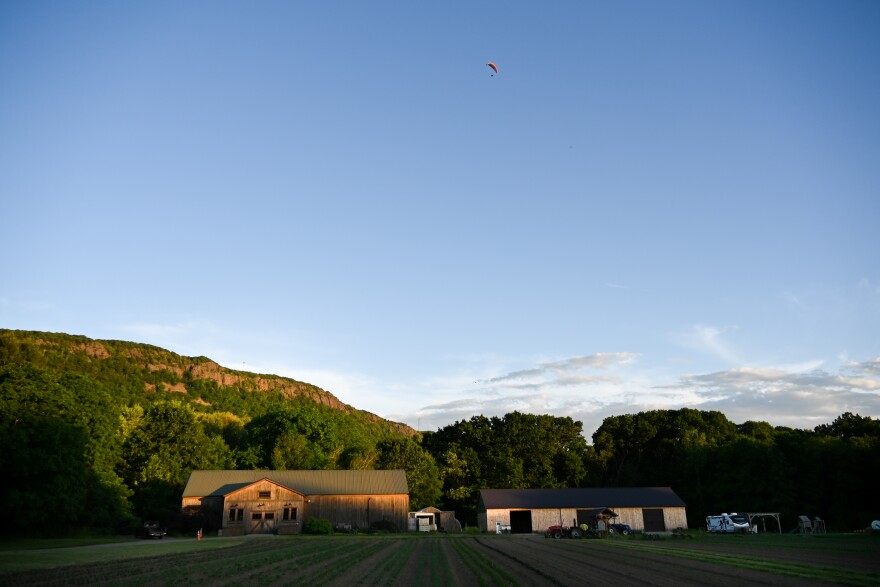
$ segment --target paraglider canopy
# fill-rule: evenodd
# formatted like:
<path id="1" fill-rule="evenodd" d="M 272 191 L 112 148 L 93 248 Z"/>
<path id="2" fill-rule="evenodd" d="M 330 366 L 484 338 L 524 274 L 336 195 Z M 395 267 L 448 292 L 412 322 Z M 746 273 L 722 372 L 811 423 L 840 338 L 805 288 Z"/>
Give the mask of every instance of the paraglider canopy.
<path id="1" fill-rule="evenodd" d="M 491 68 L 494 72 L 496 74 L 499 72 L 498 67 L 494 63 L 490 61 L 486 65 Z M 494 74 L 491 75 L 494 77 Z"/>

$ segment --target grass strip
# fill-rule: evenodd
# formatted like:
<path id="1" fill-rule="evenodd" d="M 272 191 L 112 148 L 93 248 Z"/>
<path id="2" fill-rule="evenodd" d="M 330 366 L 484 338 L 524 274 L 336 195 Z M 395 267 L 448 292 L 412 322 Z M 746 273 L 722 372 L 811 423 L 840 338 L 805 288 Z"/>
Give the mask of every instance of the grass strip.
<path id="1" fill-rule="evenodd" d="M 764 559 L 757 560 L 746 555 L 728 554 L 659 546 L 652 544 L 642 544 L 630 541 L 612 543 L 601 545 L 611 548 L 629 549 L 723 565 L 801 578 L 820 580 L 841 584 L 870 587 L 880 584 L 880 573 L 864 572 L 843 568 L 833 568 L 811 565 L 807 563 L 779 561 Z"/>
<path id="2" fill-rule="evenodd" d="M 50 569 L 54 568 L 102 562 L 109 562 L 219 549 L 228 548 L 240 545 L 243 541 L 226 540 L 222 541 L 193 541 L 167 541 L 159 544 L 134 542 L 130 544 L 110 545 L 106 546 L 100 545 L 83 546 L 74 548 L 53 548 L 47 549 L 7 550 L 0 551 L 0 575 L 15 572 Z"/>
<path id="3" fill-rule="evenodd" d="M 47 549 L 66 548 L 110 544 L 121 544 L 125 543 L 142 544 L 149 542 L 141 539 L 135 539 L 131 537 L 109 536 L 88 536 L 73 538 L 42 538 L 6 539 L 0 540 L 0 552 L 9 551 L 45 550 Z"/>

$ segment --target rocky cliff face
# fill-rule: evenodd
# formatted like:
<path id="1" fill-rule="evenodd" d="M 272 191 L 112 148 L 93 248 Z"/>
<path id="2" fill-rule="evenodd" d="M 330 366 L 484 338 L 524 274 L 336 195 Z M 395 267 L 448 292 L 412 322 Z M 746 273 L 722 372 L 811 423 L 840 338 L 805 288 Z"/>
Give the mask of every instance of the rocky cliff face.
<path id="1" fill-rule="evenodd" d="M 160 384 L 165 391 L 188 394 L 190 385 L 197 381 L 212 381 L 222 388 L 234 388 L 252 393 L 278 393 L 287 398 L 303 397 L 322 405 L 348 413 L 357 412 L 371 421 L 388 425 L 408 436 L 416 434 L 415 430 L 404 424 L 387 421 L 377 415 L 357 409 L 340 401 L 335 395 L 314 385 L 279 376 L 238 371 L 226 368 L 205 357 L 186 357 L 155 346 L 123 341 L 97 340 L 75 335 L 5 330 L 0 330 L 0 343 L 8 355 L 27 347 L 31 349 L 22 356 L 35 352 L 41 355 L 44 362 L 57 366 L 64 364 L 88 365 L 98 369 L 112 361 L 114 369 L 150 374 L 149 380 L 143 384 L 145 393 L 155 392 Z"/>

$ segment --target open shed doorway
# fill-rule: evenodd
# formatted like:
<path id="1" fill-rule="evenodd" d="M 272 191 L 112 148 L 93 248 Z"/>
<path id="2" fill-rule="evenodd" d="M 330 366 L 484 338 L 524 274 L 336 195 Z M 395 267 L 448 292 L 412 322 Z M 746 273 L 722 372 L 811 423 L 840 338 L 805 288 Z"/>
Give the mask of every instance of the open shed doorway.
<path id="1" fill-rule="evenodd" d="M 518 510 L 514 511 L 510 511 L 510 517 L 511 533 L 527 534 L 532 532 L 532 521 L 531 510 Z"/>
<path id="2" fill-rule="evenodd" d="M 666 529 L 664 517 L 664 513 L 662 509 L 642 509 L 644 532 L 665 532 Z"/>

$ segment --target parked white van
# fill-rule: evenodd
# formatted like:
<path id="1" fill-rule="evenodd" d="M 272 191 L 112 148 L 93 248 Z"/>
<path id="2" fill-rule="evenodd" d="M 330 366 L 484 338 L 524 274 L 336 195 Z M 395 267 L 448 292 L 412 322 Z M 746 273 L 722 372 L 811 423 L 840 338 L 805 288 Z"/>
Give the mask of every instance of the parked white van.
<path id="1" fill-rule="evenodd" d="M 747 517 L 742 515 L 735 513 L 724 513 L 714 516 L 707 516 L 706 521 L 706 528 L 709 533 L 730 533 L 741 532 L 743 533 L 752 531 Z"/>

